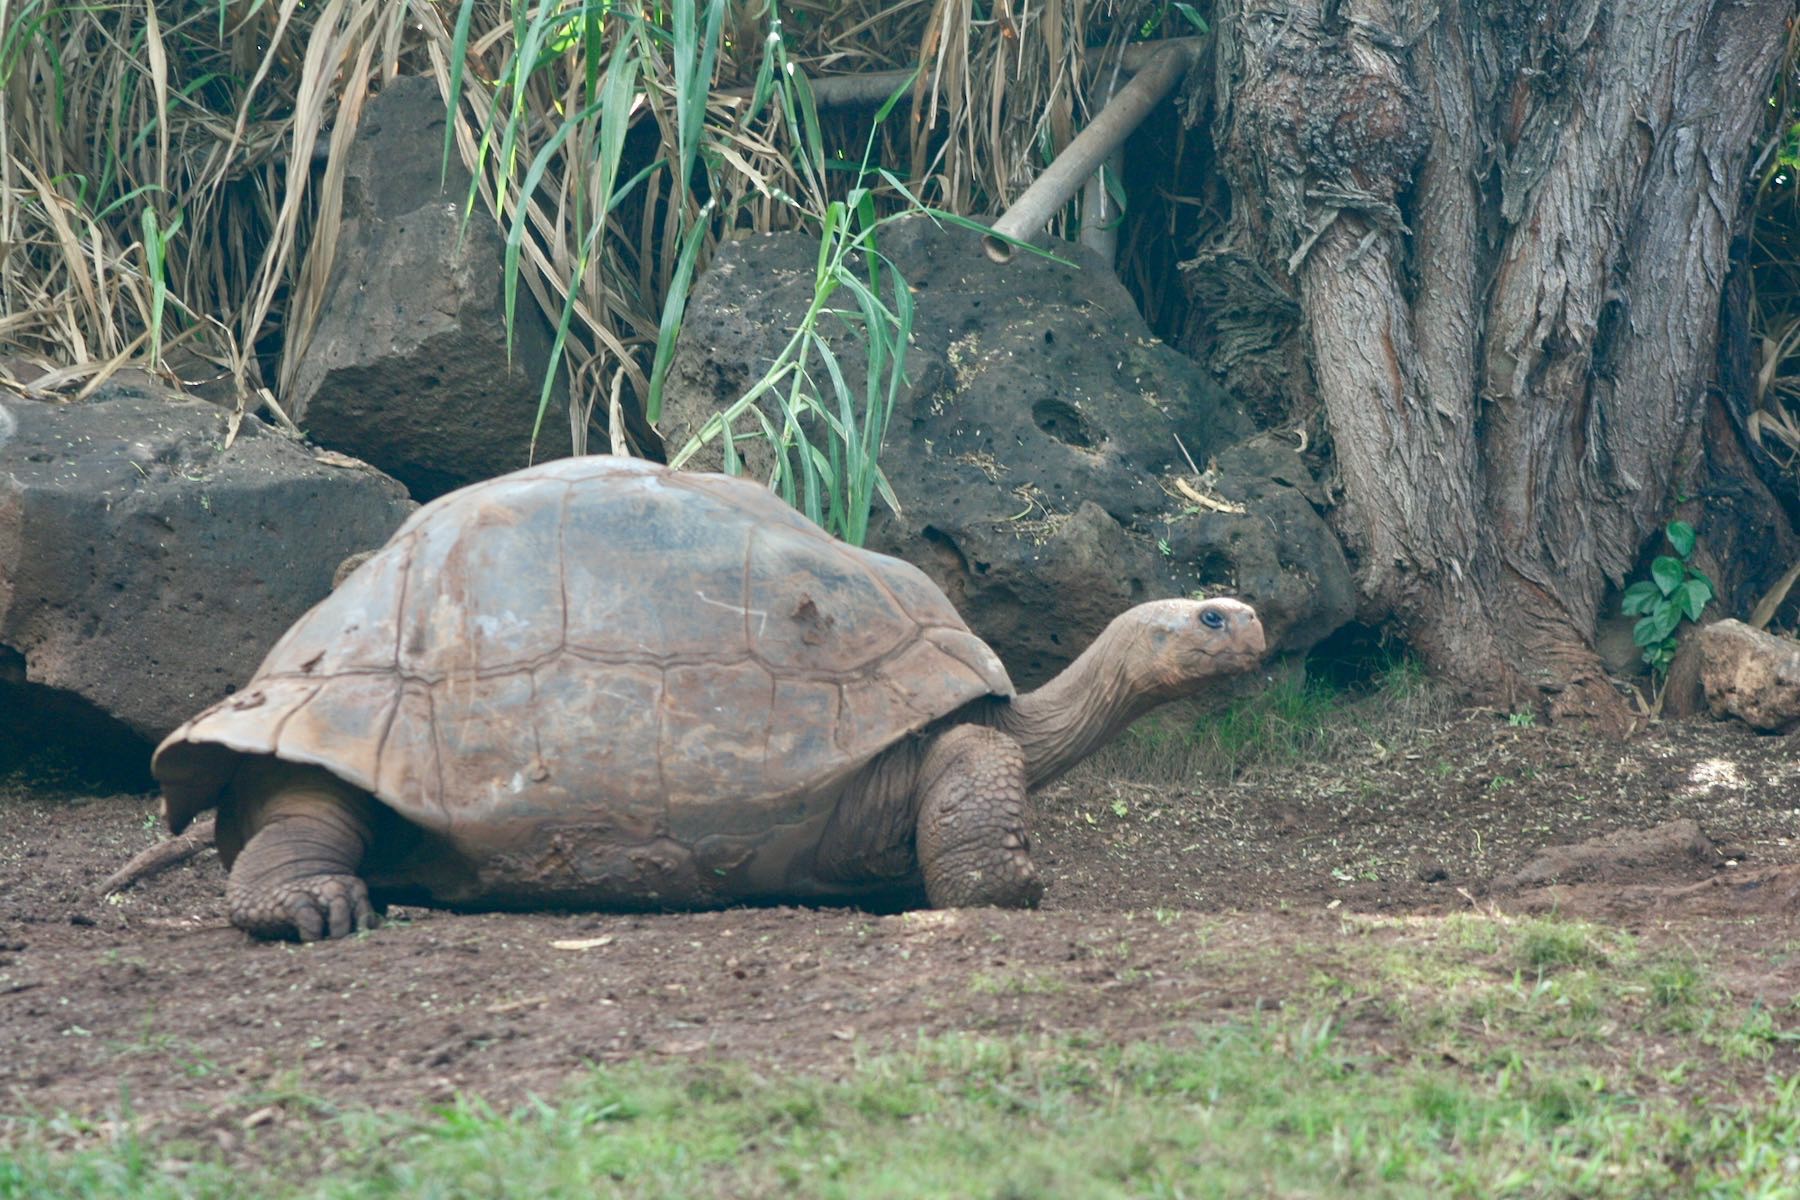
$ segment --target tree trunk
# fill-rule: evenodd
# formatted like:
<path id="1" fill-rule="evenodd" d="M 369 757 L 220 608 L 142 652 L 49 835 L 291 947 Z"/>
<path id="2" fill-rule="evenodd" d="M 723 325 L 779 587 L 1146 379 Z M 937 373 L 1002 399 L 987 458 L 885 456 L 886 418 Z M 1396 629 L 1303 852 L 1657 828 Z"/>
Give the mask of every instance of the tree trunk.
<path id="1" fill-rule="evenodd" d="M 1215 134 L 1233 197 L 1231 225 L 1195 266 L 1285 282 L 1301 312 L 1300 408 L 1323 404 L 1344 496 L 1339 528 L 1356 557 L 1366 616 L 1396 617 L 1426 662 L 1490 702 L 1617 718 L 1623 711 L 1591 647 L 1606 583 L 1621 580 L 1664 515 L 1684 445 L 1693 445 L 1715 355 L 1719 305 L 1749 152 L 1794 0 L 1220 0 Z"/>

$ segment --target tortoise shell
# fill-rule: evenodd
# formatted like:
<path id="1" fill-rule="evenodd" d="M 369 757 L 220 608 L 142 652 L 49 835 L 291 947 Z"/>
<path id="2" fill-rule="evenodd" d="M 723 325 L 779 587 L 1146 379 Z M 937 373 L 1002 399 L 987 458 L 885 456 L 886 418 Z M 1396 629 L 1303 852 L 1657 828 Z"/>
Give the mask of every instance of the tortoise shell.
<path id="1" fill-rule="evenodd" d="M 829 818 L 847 780 L 889 746 L 975 700 L 1014 692 L 1003 666 L 930 581 L 912 565 L 835 541 L 758 484 L 728 477 L 677 472 L 638 459 L 600 456 L 558 460 L 465 488 L 419 509 L 383 548 L 287 632 L 242 691 L 200 713 L 165 739 L 153 760 L 173 828 L 220 801 L 244 754 L 320 766 L 371 795 L 474 865 L 456 889 L 474 895 L 628 899 L 659 871 L 703 877 L 662 884 L 661 899 L 709 902 L 715 893 L 778 891 Z"/>

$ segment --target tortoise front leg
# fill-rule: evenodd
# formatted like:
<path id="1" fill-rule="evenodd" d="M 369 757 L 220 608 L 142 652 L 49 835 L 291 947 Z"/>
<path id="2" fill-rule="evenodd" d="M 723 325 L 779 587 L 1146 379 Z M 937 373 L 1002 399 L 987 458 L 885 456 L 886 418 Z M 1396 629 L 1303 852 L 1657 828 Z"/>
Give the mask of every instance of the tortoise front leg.
<path id="1" fill-rule="evenodd" d="M 269 938 L 295 937 L 306 943 L 371 928 L 380 923 L 358 869 L 373 839 L 374 803 L 367 795 L 320 769 L 269 761 L 245 765 L 234 784 L 235 801 L 226 812 L 244 846 L 231 865 L 226 901 L 232 922 L 255 936 Z"/>
<path id="2" fill-rule="evenodd" d="M 920 806 L 916 836 L 917 857 L 931 905 L 938 908 L 982 906 L 1033 907 L 1042 896 L 1044 886 L 1031 859 L 1027 827 L 1027 774 L 1022 750 L 1012 737 L 986 726 L 956 726 L 939 735 L 925 756 L 919 775 Z"/>

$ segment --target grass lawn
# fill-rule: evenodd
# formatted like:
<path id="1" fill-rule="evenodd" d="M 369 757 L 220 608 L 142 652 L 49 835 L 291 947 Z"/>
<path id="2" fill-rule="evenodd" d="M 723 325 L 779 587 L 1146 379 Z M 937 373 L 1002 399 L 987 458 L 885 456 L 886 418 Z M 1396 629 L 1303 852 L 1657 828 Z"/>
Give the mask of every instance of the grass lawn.
<path id="1" fill-rule="evenodd" d="M 1584 923 L 1474 915 L 1398 921 L 1351 917 L 1331 944 L 1270 945 L 1311 979 L 1304 991 L 1226 1022 L 1196 1023 L 1154 1043 L 1099 1044 L 1078 1034 L 1034 1038 L 935 1037 L 900 1053 L 860 1059 L 843 1078 L 769 1077 L 733 1062 L 637 1063 L 589 1071 L 559 1095 L 503 1112 L 470 1095 L 445 1108 L 411 1113 L 341 1110 L 299 1094 L 273 1100 L 311 1115 L 226 1156 L 216 1147 L 138 1139 L 128 1118 L 98 1129 L 48 1115 L 12 1120 L 0 1172 L 0 1197 L 686 1197 L 1800 1196 L 1800 1100 L 1772 1065 L 1792 1014 L 1732 1001 L 1710 984 L 1704 951 L 1644 948 L 1623 933 Z"/>

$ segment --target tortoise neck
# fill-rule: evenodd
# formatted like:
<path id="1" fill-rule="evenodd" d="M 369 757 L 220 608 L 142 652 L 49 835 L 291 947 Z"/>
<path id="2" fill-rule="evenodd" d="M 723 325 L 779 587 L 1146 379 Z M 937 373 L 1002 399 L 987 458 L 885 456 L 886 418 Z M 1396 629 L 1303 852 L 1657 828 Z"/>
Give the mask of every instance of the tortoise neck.
<path id="1" fill-rule="evenodd" d="M 1039 689 L 1019 696 L 995 710 L 993 723 L 1019 743 L 1025 755 L 1029 787 L 1034 789 L 1055 779 L 1114 737 L 1161 701 L 1154 691 L 1131 678 L 1129 643 L 1135 635 L 1132 629 L 1115 621 L 1066 669 Z"/>

